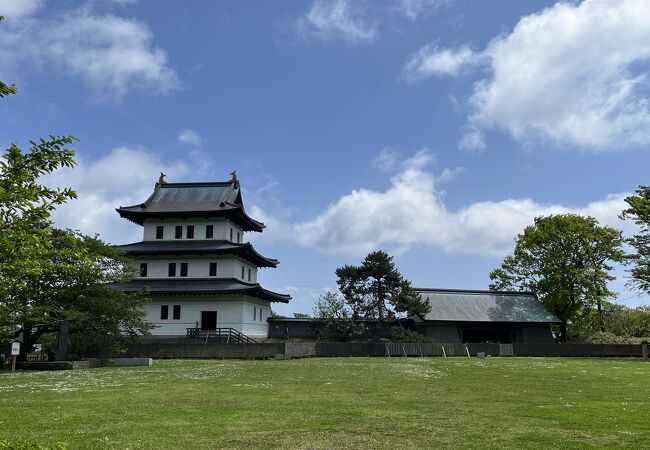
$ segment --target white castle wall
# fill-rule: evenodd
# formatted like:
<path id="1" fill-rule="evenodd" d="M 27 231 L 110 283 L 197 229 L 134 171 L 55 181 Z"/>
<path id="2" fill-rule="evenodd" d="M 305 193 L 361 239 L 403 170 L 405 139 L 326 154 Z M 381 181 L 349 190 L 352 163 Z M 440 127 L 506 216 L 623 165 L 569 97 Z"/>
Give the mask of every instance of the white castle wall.
<path id="1" fill-rule="evenodd" d="M 151 333 L 157 336 L 186 336 L 186 328 L 194 328 L 201 319 L 201 311 L 217 311 L 217 328 L 233 328 L 253 338 L 264 339 L 268 337 L 268 325 L 266 321 L 271 312 L 270 302 L 245 295 L 191 296 L 193 295 L 163 296 L 154 295 L 151 303 L 145 306 L 146 320 L 156 326 Z M 131 257 L 134 268 L 139 269 L 141 263 L 147 263 L 147 276 L 143 279 L 156 278 L 172 278 L 180 281 L 186 278 L 233 278 L 252 283 L 257 283 L 257 267 L 245 260 L 232 255 L 214 256 L 197 255 L 177 257 L 162 256 L 158 257 L 153 256 Z M 241 227 L 227 219 L 221 218 L 202 219 L 198 218 L 170 218 L 166 219 L 146 219 L 143 228 L 143 241 L 161 241 L 156 238 L 156 226 L 164 226 L 162 241 L 201 240 L 227 241 L 239 243 L 244 243 L 244 232 Z M 217 262 L 217 277 L 209 277 L 209 262 Z M 171 261 L 176 263 L 176 277 L 168 277 L 168 265 Z M 180 263 L 188 263 L 188 277 L 180 277 Z M 181 305 L 181 319 L 173 319 L 173 305 Z M 168 305 L 168 319 L 164 320 L 160 319 L 161 305 Z M 182 239 L 175 239 L 175 228 L 179 225 L 183 227 Z M 187 225 L 194 226 L 194 239 L 187 239 Z M 206 225 L 213 225 L 213 238 L 206 238 Z M 251 273 L 249 281 L 248 275 L 249 269 Z"/>
<path id="2" fill-rule="evenodd" d="M 202 219 L 193 218 L 189 219 L 175 218 L 167 219 L 145 219 L 143 227 L 143 240 L 147 241 L 156 240 L 156 230 L 157 226 L 164 226 L 163 240 L 180 240 L 175 238 L 175 227 L 178 225 L 183 226 L 183 240 L 206 240 L 206 225 L 213 225 L 213 238 L 207 238 L 213 240 L 224 240 L 234 242 L 244 242 L 244 233 L 241 227 L 227 219 L 220 218 Z M 194 239 L 187 239 L 187 228 L 188 224 L 194 226 Z M 232 240 L 230 230 L 232 230 Z M 237 239 L 239 233 L 239 241 Z"/>
<path id="3" fill-rule="evenodd" d="M 218 257 L 200 257 L 184 256 L 179 258 L 162 257 L 158 258 L 154 257 L 142 257 L 132 258 L 134 267 L 139 270 L 140 263 L 147 263 L 147 278 L 215 278 L 209 276 L 209 266 L 210 262 L 217 262 L 217 278 L 235 278 L 246 282 L 257 283 L 257 267 L 247 261 L 237 257 L 228 256 Z M 168 265 L 171 261 L 176 263 L 176 277 L 168 277 Z M 180 263 L 188 263 L 188 277 L 180 277 Z M 251 273 L 251 277 L 249 282 L 248 275 L 249 269 Z M 244 267 L 244 276 L 242 279 L 242 267 Z"/>
<path id="4" fill-rule="evenodd" d="M 157 326 L 151 333 L 158 336 L 175 336 L 186 337 L 186 328 L 195 328 L 198 320 L 200 327 L 201 311 L 217 311 L 217 328 L 233 328 L 253 338 L 264 339 L 268 336 L 268 325 L 266 321 L 270 314 L 270 302 L 244 295 L 219 295 L 212 297 L 201 297 L 201 300 L 196 300 L 191 297 L 175 296 L 164 297 L 158 296 L 149 304 L 145 306 L 146 320 Z M 169 305 L 169 320 L 160 320 L 161 305 Z M 179 320 L 172 319 L 173 315 L 173 305 L 181 305 L 181 315 Z"/>

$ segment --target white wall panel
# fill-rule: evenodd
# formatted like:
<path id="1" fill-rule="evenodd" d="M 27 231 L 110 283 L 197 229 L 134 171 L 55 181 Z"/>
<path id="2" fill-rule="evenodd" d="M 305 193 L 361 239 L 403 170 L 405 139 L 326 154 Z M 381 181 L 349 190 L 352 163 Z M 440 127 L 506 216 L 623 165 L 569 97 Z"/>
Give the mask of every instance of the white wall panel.
<path id="1" fill-rule="evenodd" d="M 200 324 L 202 311 L 217 311 L 217 328 L 233 328 L 253 338 L 262 339 L 268 337 L 268 325 L 266 320 L 270 314 L 270 302 L 243 295 L 220 295 L 218 296 L 176 296 L 164 297 L 156 296 L 152 302 L 145 306 L 146 320 L 157 326 L 151 333 L 155 336 L 186 336 L 186 329 L 196 327 L 197 320 Z M 165 320 L 160 319 L 161 305 L 169 305 L 169 319 Z M 181 305 L 181 316 L 179 320 L 173 320 L 173 305 Z M 253 307 L 257 312 L 257 321 L 253 317 Z M 261 321 L 259 314 L 261 309 L 262 313 Z"/>
<path id="2" fill-rule="evenodd" d="M 183 226 L 183 235 L 182 240 L 187 240 L 187 226 L 190 225 L 194 226 L 194 236 L 193 240 L 202 240 L 206 239 L 206 225 L 213 224 L 213 240 L 225 240 L 230 241 L 230 230 L 233 229 L 233 237 L 232 242 L 237 242 L 237 232 L 240 237 L 240 242 L 244 242 L 244 233 L 240 227 L 236 224 L 227 219 L 220 218 L 202 219 L 193 218 L 189 219 L 175 218 L 167 219 L 146 219 L 143 228 L 143 240 L 148 241 L 156 240 L 156 226 L 163 226 L 163 240 L 179 241 L 175 237 L 175 226 Z"/>

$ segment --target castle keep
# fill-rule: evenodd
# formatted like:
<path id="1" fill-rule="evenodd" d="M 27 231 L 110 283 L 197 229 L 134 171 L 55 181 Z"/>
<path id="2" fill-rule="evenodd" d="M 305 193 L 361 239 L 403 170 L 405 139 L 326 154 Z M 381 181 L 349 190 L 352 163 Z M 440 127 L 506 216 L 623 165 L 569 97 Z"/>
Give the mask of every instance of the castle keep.
<path id="1" fill-rule="evenodd" d="M 163 175 L 148 199 L 138 205 L 116 208 L 121 217 L 143 227 L 143 241 L 119 246 L 126 252 L 140 272 L 140 277 L 121 287 L 125 291 L 136 291 L 148 286 L 153 301 L 146 306 L 147 320 L 158 327 L 152 331 L 153 336 L 195 337 L 227 335 L 234 340 L 265 339 L 268 335 L 267 319 L 270 315 L 272 302 L 288 303 L 291 297 L 264 289 L 258 282 L 258 268 L 277 267 L 279 261 L 261 255 L 245 239 L 245 232 L 262 232 L 265 226 L 252 218 L 245 212 L 239 183 L 234 175 L 230 182 L 185 183 L 165 183 Z"/>

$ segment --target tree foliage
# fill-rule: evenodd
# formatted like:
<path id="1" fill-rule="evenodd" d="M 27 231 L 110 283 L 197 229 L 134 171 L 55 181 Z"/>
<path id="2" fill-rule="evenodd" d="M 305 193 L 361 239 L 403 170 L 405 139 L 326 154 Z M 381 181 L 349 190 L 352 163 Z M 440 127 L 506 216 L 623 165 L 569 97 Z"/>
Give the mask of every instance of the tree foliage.
<path id="1" fill-rule="evenodd" d="M 586 342 L 602 341 L 604 343 L 618 343 L 629 342 L 631 338 L 643 338 L 650 337 L 650 306 L 643 305 L 632 308 L 610 302 L 603 302 L 601 314 L 594 308 L 586 308 L 580 315 L 580 319 L 570 327 L 570 334 L 577 339 Z M 603 319 L 601 323 L 601 315 Z"/>
<path id="2" fill-rule="evenodd" d="M 382 251 L 377 251 L 369 253 L 360 266 L 346 265 L 336 270 L 338 288 L 351 309 L 353 318 L 377 318 L 381 320 L 388 318 L 394 318 L 401 314 L 426 314 L 430 308 L 413 289 L 410 282 L 404 278 L 394 266 L 393 257 Z"/>
<path id="3" fill-rule="evenodd" d="M 639 228 L 639 232 L 626 241 L 635 249 L 635 253 L 629 256 L 633 266 L 630 272 L 631 276 L 630 285 L 640 290 L 650 294 L 650 186 L 639 186 L 636 191 L 636 195 L 629 196 L 624 201 L 630 206 L 622 212 L 621 217 L 625 219 L 632 219 Z"/>
<path id="4" fill-rule="evenodd" d="M 122 254 L 96 237 L 85 236 L 77 232 L 52 228 L 48 215 L 54 206 L 74 196 L 71 190 L 51 190 L 35 182 L 41 172 L 33 169 L 34 164 L 53 168 L 52 161 L 41 153 L 40 158 L 18 157 L 14 149 L 9 149 L 0 185 L 2 220 L 2 234 L 0 238 L 0 317 L 9 336 L 23 336 L 22 357 L 44 334 L 58 331 L 61 320 L 68 319 L 71 334 L 81 334 L 87 342 L 102 341 L 106 350 L 115 349 L 122 343 L 123 336 L 145 334 L 152 328 L 144 320 L 143 306 L 148 300 L 147 293 L 128 294 L 112 288 L 112 284 L 126 281 L 134 276 Z M 14 169 L 18 161 L 27 175 L 10 178 L 4 176 L 23 172 Z M 68 153 L 54 152 L 51 159 L 65 157 Z"/>
<path id="5" fill-rule="evenodd" d="M 419 332 L 399 326 L 394 326 L 391 331 L 390 342 L 415 343 L 427 343 L 432 342 L 430 338 Z"/>
<path id="6" fill-rule="evenodd" d="M 37 280 L 48 267 L 55 263 L 49 256 L 52 250 L 52 229 L 49 219 L 51 213 L 56 207 L 69 199 L 76 198 L 76 193 L 70 189 L 53 189 L 38 183 L 38 178 L 62 167 L 72 167 L 74 152 L 63 147 L 76 141 L 73 136 L 60 137 L 52 136 L 49 141 L 31 142 L 30 152 L 24 153 L 14 144 L 3 154 L 0 163 L 0 256 L 0 295 L 6 296 L 9 291 L 20 289 L 31 280 Z"/>
<path id="7" fill-rule="evenodd" d="M 614 278 L 610 274 L 611 262 L 622 262 L 624 257 L 621 232 L 608 226 L 600 226 L 594 218 L 568 214 L 535 218 L 534 224 L 525 228 L 524 233 L 517 235 L 514 253 L 505 258 L 500 268 L 493 270 L 490 274 L 491 283 L 490 290 L 509 290 L 530 291 L 536 294 L 548 310 L 562 320 L 562 338 L 566 339 L 566 322 L 577 318 L 584 307 L 591 305 L 599 305 L 606 299 L 614 295 L 608 288 L 608 282 Z"/>
<path id="8" fill-rule="evenodd" d="M 313 311 L 316 318 L 322 319 L 322 325 L 319 330 L 320 338 L 325 340 L 334 339 L 348 341 L 363 334 L 365 330 L 365 326 L 354 318 L 352 309 L 339 294 L 328 291 L 320 296 L 315 305 Z"/>
<path id="9" fill-rule="evenodd" d="M 148 292 L 126 293 L 112 287 L 116 283 L 124 283 L 135 275 L 121 252 L 98 239 L 67 230 L 52 229 L 50 258 L 53 264 L 47 266 L 38 279 L 32 279 L 21 288 L 2 300 L 2 305 L 9 313 L 16 331 L 22 335 L 24 349 L 28 350 L 44 334 L 58 331 L 61 320 L 68 319 L 70 335 L 77 335 L 77 347 L 89 352 L 94 343 L 101 343 L 104 352 L 121 348 L 124 337 L 146 334 L 152 327 L 145 320 L 143 307 L 149 300 Z M 81 347 L 82 340 L 86 344 Z"/>
<path id="10" fill-rule="evenodd" d="M 1 81 L 0 82 L 0 98 L 3 98 L 9 95 L 15 94 L 17 92 L 15 84 L 8 85 Z"/>
<path id="11" fill-rule="evenodd" d="M 97 238 L 85 236 L 73 231 L 54 229 L 50 217 L 53 210 L 70 199 L 76 198 L 76 194 L 71 188 L 51 188 L 41 182 L 43 176 L 62 168 L 74 166 L 74 151 L 66 147 L 76 141 L 75 136 L 50 136 L 49 140 L 30 141 L 30 150 L 24 154 L 14 143 L 5 151 L 0 160 L 0 336 L 9 337 L 23 336 L 22 359 L 43 334 L 59 330 L 60 321 L 68 319 L 71 333 L 84 333 L 91 340 L 93 336 L 116 341 L 123 335 L 146 333 L 151 327 L 143 321 L 144 312 L 141 307 L 147 299 L 146 293 L 129 295 L 111 288 L 109 284 L 123 281 L 132 275 L 120 253 Z M 4 96 L 15 92 L 15 87 L 3 83 L 0 88 Z"/>

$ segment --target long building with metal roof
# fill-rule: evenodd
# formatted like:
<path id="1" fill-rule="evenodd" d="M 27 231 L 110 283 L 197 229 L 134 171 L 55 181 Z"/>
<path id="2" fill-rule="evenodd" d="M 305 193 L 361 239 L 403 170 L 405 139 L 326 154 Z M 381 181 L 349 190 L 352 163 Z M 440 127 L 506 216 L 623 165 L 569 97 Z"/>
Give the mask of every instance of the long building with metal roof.
<path id="1" fill-rule="evenodd" d="M 535 294 L 526 292 L 444 289 L 414 288 L 431 307 L 427 314 L 410 316 L 414 321 L 414 328 L 431 338 L 435 342 L 495 342 L 504 343 L 527 342 L 553 342 L 551 326 L 561 323 L 559 319 L 547 311 Z"/>

